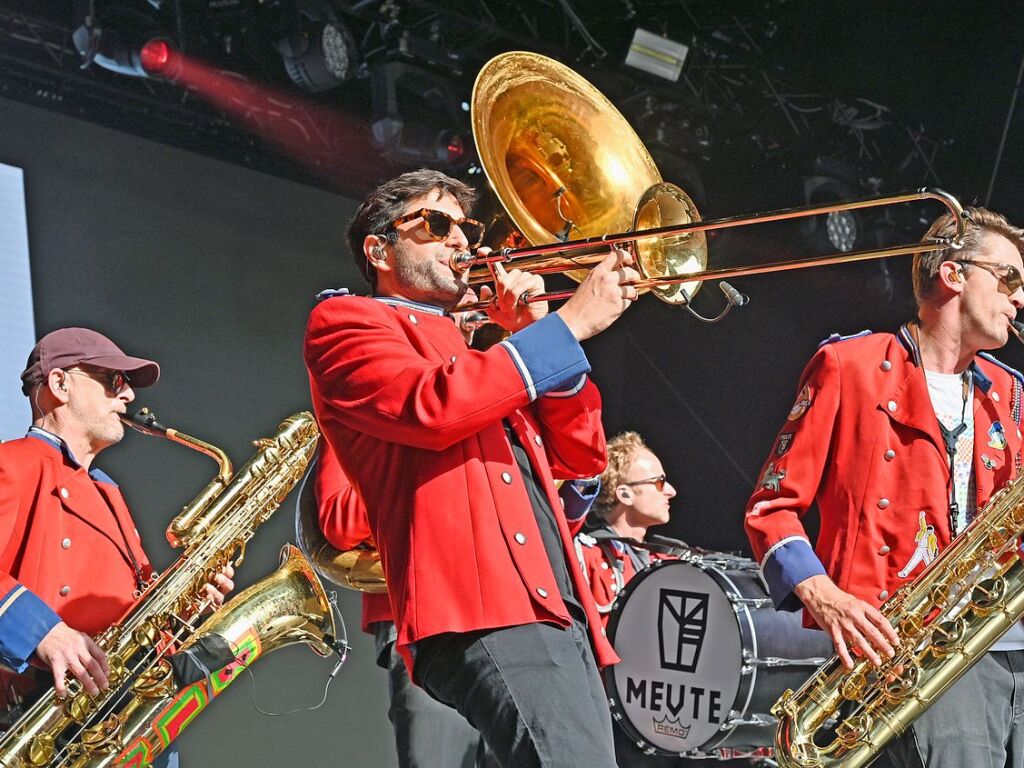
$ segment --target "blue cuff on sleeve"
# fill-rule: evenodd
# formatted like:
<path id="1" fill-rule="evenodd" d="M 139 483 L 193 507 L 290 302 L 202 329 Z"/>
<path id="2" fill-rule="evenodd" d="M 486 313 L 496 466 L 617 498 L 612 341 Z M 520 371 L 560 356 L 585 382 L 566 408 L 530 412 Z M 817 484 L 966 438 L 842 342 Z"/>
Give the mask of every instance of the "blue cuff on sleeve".
<path id="1" fill-rule="evenodd" d="M 18 673 L 22 672 L 27 668 L 29 659 L 42 639 L 62 619 L 39 598 L 23 586 L 17 585 L 0 600 L 0 664 Z"/>
<path id="2" fill-rule="evenodd" d="M 590 365 L 581 346 L 557 313 L 551 313 L 500 343 L 509 353 L 521 375 L 531 400 L 564 387 L 572 387 L 578 384 L 581 376 L 590 371 Z"/>
<path id="3" fill-rule="evenodd" d="M 567 481 L 559 487 L 559 495 L 563 502 L 565 516 L 571 522 L 577 521 L 586 516 L 598 496 L 600 489 L 600 479 L 595 480 Z"/>
<path id="4" fill-rule="evenodd" d="M 782 542 L 774 547 L 765 558 L 761 570 L 776 609 L 791 612 L 799 610 L 803 607 L 793 591 L 795 586 L 809 577 L 827 573 L 806 539 L 796 537 Z"/>

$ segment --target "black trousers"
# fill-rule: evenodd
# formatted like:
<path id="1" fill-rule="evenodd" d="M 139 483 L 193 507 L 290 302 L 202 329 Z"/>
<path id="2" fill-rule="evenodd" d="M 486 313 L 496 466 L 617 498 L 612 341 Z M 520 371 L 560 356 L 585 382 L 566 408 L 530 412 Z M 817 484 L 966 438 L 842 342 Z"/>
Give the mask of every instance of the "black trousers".
<path id="1" fill-rule="evenodd" d="M 438 700 L 456 709 L 482 734 L 494 758 L 506 768 L 616 768 L 611 721 L 606 698 L 584 625 L 576 621 L 567 629 L 540 623 L 469 633 L 450 633 L 421 640 L 416 644 L 415 673 L 424 688 Z"/>

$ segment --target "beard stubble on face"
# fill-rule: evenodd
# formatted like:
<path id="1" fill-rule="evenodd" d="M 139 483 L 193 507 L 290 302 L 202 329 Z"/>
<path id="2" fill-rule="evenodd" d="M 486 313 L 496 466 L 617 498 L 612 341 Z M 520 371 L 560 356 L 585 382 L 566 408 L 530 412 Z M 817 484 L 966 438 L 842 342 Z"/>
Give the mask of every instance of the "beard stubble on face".
<path id="1" fill-rule="evenodd" d="M 403 248 L 397 247 L 394 272 L 397 283 L 402 286 L 409 298 L 449 310 L 456 306 L 468 288 L 468 278 L 466 273 L 456 274 L 448 265 L 447 260 L 450 255 L 450 249 L 441 247 L 438 252 L 426 256 L 409 253 Z M 443 263 L 437 259 L 442 256 L 446 259 Z"/>
<path id="2" fill-rule="evenodd" d="M 119 442 L 124 437 L 124 427 L 116 413 L 110 410 L 104 412 L 98 408 L 89 408 L 84 406 L 76 401 L 70 401 L 68 410 L 81 426 L 88 440 L 94 445 L 110 446 Z"/>

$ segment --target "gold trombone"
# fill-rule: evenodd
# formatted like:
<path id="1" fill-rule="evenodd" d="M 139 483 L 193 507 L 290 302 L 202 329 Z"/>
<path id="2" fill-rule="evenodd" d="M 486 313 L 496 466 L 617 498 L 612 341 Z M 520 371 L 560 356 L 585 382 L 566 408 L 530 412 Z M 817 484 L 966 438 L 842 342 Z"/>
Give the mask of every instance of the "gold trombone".
<path id="1" fill-rule="evenodd" d="M 534 53 L 512 52 L 499 55 L 484 65 L 475 82 L 472 103 L 473 129 L 481 163 L 494 191 L 513 224 L 533 246 L 498 249 L 485 256 L 468 252 L 453 254 L 450 265 L 455 272 L 469 272 L 470 284 L 490 281 L 490 265 L 497 263 L 538 274 L 566 273 L 578 282 L 617 245 L 631 249 L 642 279 L 633 285 L 670 304 L 688 305 L 704 280 L 722 279 L 961 247 L 968 219 L 956 197 L 933 187 L 902 194 L 702 221 L 694 203 L 680 187 L 662 181 L 652 158 L 625 119 L 593 85 L 564 65 Z M 952 238 L 749 266 L 707 269 L 707 231 L 913 202 L 925 200 L 940 201 L 955 218 L 956 231 Z M 524 303 L 570 298 L 573 290 L 522 296 Z M 488 301 L 459 305 L 457 312 L 488 308 Z"/>

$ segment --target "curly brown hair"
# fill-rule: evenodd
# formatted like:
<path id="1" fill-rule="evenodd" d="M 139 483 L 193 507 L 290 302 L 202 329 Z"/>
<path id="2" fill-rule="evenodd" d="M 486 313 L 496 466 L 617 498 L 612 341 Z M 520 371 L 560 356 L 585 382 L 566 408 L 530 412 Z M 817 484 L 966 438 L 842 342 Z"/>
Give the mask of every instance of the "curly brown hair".
<path id="1" fill-rule="evenodd" d="M 594 512 L 604 519 L 617 503 L 615 490 L 618 486 L 625 482 L 628 469 L 638 453 L 643 450 L 650 450 L 637 432 L 628 431 L 617 435 L 609 440 L 607 444 L 608 463 L 601 477 L 601 488 L 597 499 L 594 504 Z"/>

